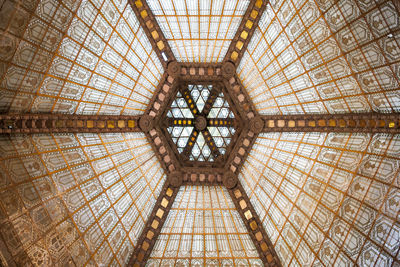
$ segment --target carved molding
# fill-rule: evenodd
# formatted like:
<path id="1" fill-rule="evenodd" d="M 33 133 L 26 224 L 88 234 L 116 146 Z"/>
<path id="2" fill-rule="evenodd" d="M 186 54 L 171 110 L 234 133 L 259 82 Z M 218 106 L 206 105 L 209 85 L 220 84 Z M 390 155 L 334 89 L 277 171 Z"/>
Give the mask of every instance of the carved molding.
<path id="1" fill-rule="evenodd" d="M 171 185 L 176 188 L 179 188 L 182 184 L 183 180 L 183 176 L 182 172 L 178 171 L 173 171 L 175 172 L 171 172 L 168 176 L 168 180 Z"/>
<path id="2" fill-rule="evenodd" d="M 181 68 L 179 63 L 176 61 L 170 61 L 167 66 L 167 73 L 171 76 L 175 78 L 179 77 Z"/>
<path id="3" fill-rule="evenodd" d="M 154 126 L 154 118 L 148 115 L 144 115 L 139 119 L 139 123 L 140 129 L 144 132 L 149 132 Z"/>
<path id="4" fill-rule="evenodd" d="M 231 171 L 226 171 L 223 176 L 223 184 L 227 189 L 231 189 L 235 187 L 236 186 L 238 182 L 238 178 L 236 174 L 235 174 Z"/>
<path id="5" fill-rule="evenodd" d="M 264 126 L 264 122 L 258 115 L 250 120 L 250 130 L 253 132 L 257 134 L 261 132 L 263 130 Z"/>

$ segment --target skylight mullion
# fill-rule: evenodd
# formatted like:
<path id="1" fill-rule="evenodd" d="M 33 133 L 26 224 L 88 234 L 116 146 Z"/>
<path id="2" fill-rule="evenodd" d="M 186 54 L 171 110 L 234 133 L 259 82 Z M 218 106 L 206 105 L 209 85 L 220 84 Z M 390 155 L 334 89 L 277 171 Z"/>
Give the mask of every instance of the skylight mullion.
<path id="1" fill-rule="evenodd" d="M 185 89 L 181 89 L 182 94 L 190 110 L 194 116 L 200 114 L 200 113 L 197 107 L 196 103 L 193 98 L 188 88 L 186 87 Z"/>
<path id="2" fill-rule="evenodd" d="M 206 118 L 209 115 L 210 111 L 214 104 L 220 92 L 215 86 L 214 86 L 211 91 L 205 104 L 204 109 L 203 109 L 202 113 Z"/>

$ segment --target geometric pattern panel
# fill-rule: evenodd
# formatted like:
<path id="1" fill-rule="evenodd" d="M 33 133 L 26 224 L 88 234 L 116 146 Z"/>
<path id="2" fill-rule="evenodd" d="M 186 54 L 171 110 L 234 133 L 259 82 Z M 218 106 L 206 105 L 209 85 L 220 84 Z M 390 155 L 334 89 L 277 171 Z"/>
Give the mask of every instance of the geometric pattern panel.
<path id="1" fill-rule="evenodd" d="M 400 233 L 399 215 L 400 205 L 400 178 L 399 174 L 400 156 L 400 136 L 383 134 L 305 133 L 264 133 L 258 137 L 239 177 L 267 232 L 283 265 L 312 266 L 390 266 L 395 262 L 399 263 Z"/>
<path id="2" fill-rule="evenodd" d="M 249 4 L 250 0 L 240 1 L 224 1 L 220 0 L 214 1 L 205 1 L 201 0 L 191 1 L 178 1 L 167 0 L 163 1 L 148 1 L 149 6 L 152 11 L 174 54 L 178 61 L 183 62 L 221 62 L 225 56 L 231 42 L 240 24 L 242 18 Z"/>
<path id="3" fill-rule="evenodd" d="M 170 135 L 174 144 L 177 146 L 178 153 L 191 161 L 214 162 L 220 154 L 224 155 L 236 131 L 232 125 L 235 118 L 234 114 L 230 108 L 229 103 L 224 98 L 224 94 L 210 84 L 206 85 L 198 84 L 189 84 L 183 86 L 182 92 L 178 91 L 166 115 L 166 119 L 170 121 L 167 131 Z M 198 129 L 198 117 L 205 120 L 205 127 Z"/>
<path id="4" fill-rule="evenodd" d="M 263 15 L 238 69 L 238 74 L 258 110 L 262 114 L 342 113 L 347 112 L 400 112 L 399 69 L 397 65 L 400 58 L 400 17 L 393 1 L 357 1 L 353 0 L 335 1 L 271 1 Z"/>
<path id="5" fill-rule="evenodd" d="M 181 186 L 177 196 L 151 254 L 147 264 L 149 266 L 172 266 L 174 265 L 183 266 L 263 266 L 256 249 L 239 214 L 236 209 L 232 201 L 226 188 L 221 186 Z"/>
<path id="6" fill-rule="evenodd" d="M 0 68 L 0 112 L 43 112 L 89 114 L 140 114 L 144 112 L 159 82 L 163 70 L 161 64 L 130 6 L 126 1 L 66 1 L 46 0 L 39 3 L 37 7 L 27 4 L 19 5 L 7 0 L 2 7 L 0 31 L 0 59 L 6 63 Z"/>
<path id="7" fill-rule="evenodd" d="M 1 220 L 0 233 L 7 249 L 17 266 L 25 266 L 29 264 L 46 266 L 75 264 L 77 266 L 91 265 L 108 266 L 125 266 L 135 246 L 165 181 L 164 172 L 144 134 L 139 133 L 116 134 L 48 134 L 0 136 L 0 216 Z"/>

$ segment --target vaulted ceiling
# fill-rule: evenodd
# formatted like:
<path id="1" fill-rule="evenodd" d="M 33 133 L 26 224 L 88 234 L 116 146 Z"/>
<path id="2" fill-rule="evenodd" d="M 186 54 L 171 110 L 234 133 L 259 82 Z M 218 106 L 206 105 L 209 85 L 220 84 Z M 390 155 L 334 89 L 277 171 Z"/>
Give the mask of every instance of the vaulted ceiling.
<path id="1" fill-rule="evenodd" d="M 166 213 L 148 255 L 147 266 L 197 265 L 264 266 L 271 258 L 259 253 L 272 248 L 282 266 L 396 266 L 400 264 L 400 176 L 399 172 L 400 136 L 397 131 L 366 131 L 306 130 L 280 131 L 274 128 L 274 121 L 264 119 L 267 129 L 255 136 L 247 157 L 239 157 L 240 167 L 236 171 L 240 185 L 236 191 L 224 187 L 220 173 L 185 174 L 182 187 L 169 187 L 169 170 L 160 155 L 157 138 L 138 131 L 71 133 L 0 134 L 0 262 L 7 266 L 39 265 L 102 266 L 126 266 L 137 251 L 146 247 L 151 219 Z M 164 82 L 168 83 L 165 64 L 172 56 L 185 64 L 220 64 L 232 55 L 231 43 L 241 28 L 246 11 L 256 1 L 200 0 L 191 1 L 153 0 L 146 1 L 172 55 L 158 51 L 133 8 L 134 4 L 126 0 L 39 0 L 0 0 L 0 114 L 49 114 L 96 115 L 99 120 L 106 115 L 144 116 Z M 348 0 L 291 0 L 268 2 L 253 30 L 236 67 L 237 77 L 260 116 L 273 116 L 378 112 L 391 115 L 393 125 L 399 126 L 400 88 L 400 5 L 398 1 Z M 257 217 L 261 237 L 252 232 L 250 220 Z M 164 194 L 168 200 L 165 208 L 161 208 Z M 269 247 L 265 249 L 260 244 L 265 241 Z M 242 214 L 247 206 L 250 213 Z"/>

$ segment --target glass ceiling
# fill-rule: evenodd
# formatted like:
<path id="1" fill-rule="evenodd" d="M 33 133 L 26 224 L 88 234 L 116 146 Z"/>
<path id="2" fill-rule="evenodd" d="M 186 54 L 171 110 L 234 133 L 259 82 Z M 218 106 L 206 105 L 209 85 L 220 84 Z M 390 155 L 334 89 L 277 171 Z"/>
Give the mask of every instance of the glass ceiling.
<path id="1" fill-rule="evenodd" d="M 69 266 L 71 258 L 76 266 L 96 265 L 101 266 L 126 266 L 142 231 L 166 179 L 164 172 L 144 134 L 140 133 L 129 133 L 97 134 L 83 133 L 81 134 L 45 134 L 0 136 L 0 207 L 10 219 L 0 229 L 1 236 L 8 237 L 3 244 L 7 246 L 18 266 L 58 266 L 67 259 L 64 265 Z M 20 261 L 27 258 L 30 264 Z"/>
<path id="2" fill-rule="evenodd" d="M 4 219 L 1 231 L 1 245 L 19 266 L 41 263 L 45 265 L 68 264 L 71 259 L 77 266 L 105 265 L 125 266 L 165 181 L 165 175 L 144 134 L 51 134 L 0 136 L 0 212 Z M 263 223 L 284 266 L 391 266 L 399 263 L 400 139 L 398 135 L 299 133 L 268 133 L 259 136 L 240 174 L 240 180 Z M 0 112 L 16 113 L 142 114 L 150 100 L 163 72 L 162 66 L 126 0 L 103 0 L 72 1 L 45 0 L 41 1 L 2 1 L 0 33 Z M 363 112 L 372 111 L 394 113 L 400 111 L 399 77 L 400 25 L 398 1 L 343 0 L 339 1 L 270 1 L 238 68 L 238 74 L 260 114 Z M 192 263 L 256 264 L 257 255 L 223 187 L 183 187 L 179 194 L 152 255 L 152 262 L 159 263 L 165 256 L 168 264 L 190 259 Z M 221 61 L 249 1 L 196 0 L 192 1 L 155 0 L 148 1 L 178 60 L 209 62 Z M 193 124 L 175 135 L 180 146 L 184 148 L 194 130 Z M 178 113 L 183 118 L 195 119 L 190 110 Z M 214 142 L 218 144 L 218 134 L 209 126 Z M 207 263 L 206 253 L 218 255 Z M 196 103 L 199 111 L 206 95 Z M 243 251 L 247 256 L 241 262 L 239 256 Z M 235 230 L 224 226 L 237 224 Z"/>
<path id="3" fill-rule="evenodd" d="M 226 154 L 226 148 L 228 147 L 235 132 L 233 125 L 234 114 L 230 108 L 229 103 L 225 100 L 222 92 L 212 90 L 218 90 L 212 85 L 189 84 L 183 90 L 178 92 L 167 113 L 167 118 L 171 118 L 167 130 L 176 146 L 179 153 L 187 155 L 187 158 L 192 161 L 207 161 L 211 162 L 215 161 L 218 156 Z M 205 129 L 200 131 L 196 129 L 196 118 L 203 115 L 207 121 L 207 125 Z M 217 97 L 209 97 L 213 92 Z"/>

